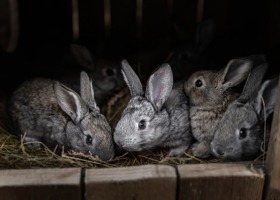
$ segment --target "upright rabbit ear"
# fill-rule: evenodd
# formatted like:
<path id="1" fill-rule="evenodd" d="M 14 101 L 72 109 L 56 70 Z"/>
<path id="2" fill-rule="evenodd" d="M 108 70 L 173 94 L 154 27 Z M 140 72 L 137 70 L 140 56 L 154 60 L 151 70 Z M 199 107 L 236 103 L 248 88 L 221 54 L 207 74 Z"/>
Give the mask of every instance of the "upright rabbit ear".
<path id="1" fill-rule="evenodd" d="M 147 85 L 145 97 L 153 104 L 156 109 L 156 110 L 160 110 L 165 101 L 167 100 L 171 92 L 173 85 L 173 76 L 171 68 L 169 64 L 163 64 L 150 76 Z"/>
<path id="2" fill-rule="evenodd" d="M 138 96 L 142 96 L 144 94 L 143 89 L 141 82 L 139 78 L 135 72 L 129 64 L 127 60 L 126 61 L 125 59 L 121 61 L 122 71 L 123 76 L 126 83 L 129 88 L 130 92 L 132 97 Z"/>
<path id="3" fill-rule="evenodd" d="M 275 106 L 278 89 L 278 82 L 279 78 L 278 77 L 266 81 L 263 83 L 257 96 L 256 101 L 253 102 L 253 105 L 258 114 L 265 120 L 273 111 Z"/>
<path id="4" fill-rule="evenodd" d="M 76 123 L 78 123 L 84 116 L 88 111 L 87 107 L 83 101 L 78 94 L 69 88 L 62 84 L 56 81 L 54 84 L 54 92 L 57 99 L 58 103 L 64 112 Z"/>
<path id="5" fill-rule="evenodd" d="M 266 71 L 268 66 L 266 65 L 268 64 L 264 63 L 252 69 L 251 72 L 248 77 L 244 86 L 241 94 L 238 98 L 237 101 L 241 103 L 245 103 L 249 101 L 252 101 L 256 96 L 261 84 Z"/>
<path id="6" fill-rule="evenodd" d="M 94 96 L 94 91 L 93 87 L 92 82 L 89 77 L 87 73 L 84 71 L 82 71 L 80 75 L 80 89 L 81 97 L 87 104 L 91 109 L 99 109 L 96 103 Z"/>
<path id="7" fill-rule="evenodd" d="M 200 53 L 201 53 L 207 49 L 207 48 L 214 39 L 216 30 L 216 25 L 214 20 L 212 19 L 207 19 L 205 20 L 204 20 L 198 24 L 195 35 L 195 44 L 199 54 Z"/>
<path id="8" fill-rule="evenodd" d="M 227 66 L 223 69 L 222 74 L 222 81 L 221 79 L 224 88 L 226 89 L 237 85 L 246 79 L 248 76 L 252 67 L 252 63 L 250 60 L 244 59 L 233 59 L 228 62 Z"/>
<path id="9" fill-rule="evenodd" d="M 94 69 L 94 62 L 92 58 L 92 56 L 90 52 L 87 47 L 81 45 L 75 44 L 71 44 L 70 48 L 71 50 L 72 55 L 73 55 L 76 62 L 80 65 L 86 69 L 93 71 Z"/>

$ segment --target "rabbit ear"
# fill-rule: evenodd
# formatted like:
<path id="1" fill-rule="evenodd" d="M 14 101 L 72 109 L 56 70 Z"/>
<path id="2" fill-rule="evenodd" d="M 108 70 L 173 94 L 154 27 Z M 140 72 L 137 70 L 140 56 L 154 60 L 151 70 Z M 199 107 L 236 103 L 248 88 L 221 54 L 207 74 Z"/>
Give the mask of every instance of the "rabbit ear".
<path id="1" fill-rule="evenodd" d="M 62 84 L 57 81 L 54 84 L 54 92 L 57 99 L 58 103 L 64 112 L 71 117 L 72 120 L 76 123 L 78 123 L 84 116 L 87 112 L 88 111 L 87 107 L 83 101 L 78 94 L 69 88 Z"/>
<path id="2" fill-rule="evenodd" d="M 260 90 L 257 96 L 256 101 L 253 102 L 253 105 L 258 114 L 263 118 L 265 117 L 263 116 L 267 117 L 273 112 L 276 101 L 277 94 L 278 90 L 278 77 L 273 79 L 265 81 L 262 85 Z"/>
<path id="3" fill-rule="evenodd" d="M 71 52 L 73 55 L 76 62 L 83 67 L 92 71 L 94 70 L 94 62 L 92 58 L 92 56 L 90 52 L 87 47 L 81 45 L 75 44 L 71 44 L 70 49 L 71 47 Z"/>
<path id="4" fill-rule="evenodd" d="M 169 64 L 163 64 L 150 76 L 148 81 L 145 95 L 148 100 L 152 103 L 157 110 L 160 110 L 165 101 L 167 100 L 171 92 L 173 85 L 173 76 L 171 68 Z"/>
<path id="5" fill-rule="evenodd" d="M 87 73 L 84 71 L 82 71 L 80 75 L 80 89 L 81 97 L 88 105 L 91 109 L 99 109 L 96 103 L 94 96 L 94 91 L 93 87 L 92 82 L 89 77 Z"/>
<path id="6" fill-rule="evenodd" d="M 250 60 L 244 59 L 233 59 L 229 61 L 227 65 L 223 70 L 222 75 L 222 83 L 225 89 L 232 87 L 237 85 L 247 78 L 250 71 L 252 67 L 252 63 Z"/>
<path id="7" fill-rule="evenodd" d="M 253 99 L 257 93 L 262 82 L 264 76 L 267 69 L 267 65 L 268 64 L 264 63 L 252 69 L 251 72 L 248 77 L 244 86 L 241 94 L 238 98 L 237 101 L 243 103 L 247 102 Z"/>
<path id="8" fill-rule="evenodd" d="M 214 20 L 210 19 L 206 19 L 198 24 L 195 34 L 195 44 L 199 54 L 206 50 L 209 45 L 214 39 L 215 34 L 216 30 L 216 25 Z"/>
<path id="9" fill-rule="evenodd" d="M 127 85 L 128 86 L 132 97 L 138 96 L 142 96 L 144 94 L 143 89 L 141 82 L 139 78 L 135 72 L 129 64 L 127 60 L 123 59 L 121 62 L 122 69 L 122 73 L 125 81 Z"/>

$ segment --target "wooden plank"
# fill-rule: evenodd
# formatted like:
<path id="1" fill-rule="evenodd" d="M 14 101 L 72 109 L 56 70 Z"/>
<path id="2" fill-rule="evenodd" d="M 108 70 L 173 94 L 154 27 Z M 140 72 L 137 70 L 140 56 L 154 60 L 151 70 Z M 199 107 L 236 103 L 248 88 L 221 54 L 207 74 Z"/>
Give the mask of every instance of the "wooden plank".
<path id="1" fill-rule="evenodd" d="M 262 194 L 264 182 L 264 174 L 261 169 L 257 169 L 252 166 L 247 168 L 246 165 L 240 164 L 224 164 L 218 163 L 216 164 L 196 164 L 180 165 L 177 167 L 179 176 L 179 180 L 178 197 L 179 200 L 183 199 L 202 200 L 206 199 L 225 200 L 234 200 L 246 200 L 246 199 L 250 200 L 254 199 L 255 200 L 262 199 Z"/>
<path id="2" fill-rule="evenodd" d="M 278 92 L 278 97 L 277 98 L 275 110 L 273 115 L 273 119 L 271 133 L 269 142 L 268 147 L 266 162 L 266 187 L 265 198 L 268 199 L 280 199 L 280 161 L 279 163 L 280 155 L 280 103 L 280 93 Z M 278 90 L 279 92 L 280 90 L 280 81 L 278 85 Z"/>
<path id="3" fill-rule="evenodd" d="M 41 169 L 7 170 L 0 170 L 0 199 L 3 200 L 38 200 L 58 200 L 62 199 L 73 200 L 77 200 L 81 199 L 81 190 L 80 185 L 81 173 L 81 169 L 77 168 L 68 168 L 60 169 L 54 168 L 52 169 Z"/>
<path id="4" fill-rule="evenodd" d="M 117 168 L 99 169 L 90 169 L 86 170 L 85 175 L 85 179 L 86 199 L 89 200 L 95 199 L 93 200 L 111 200 L 120 199 L 124 200 L 128 199 L 143 200 L 149 199 L 158 200 L 169 200 L 176 199 L 176 187 L 177 181 L 175 168 L 170 166 L 160 165 L 143 165 L 145 166 L 122 167 Z"/>

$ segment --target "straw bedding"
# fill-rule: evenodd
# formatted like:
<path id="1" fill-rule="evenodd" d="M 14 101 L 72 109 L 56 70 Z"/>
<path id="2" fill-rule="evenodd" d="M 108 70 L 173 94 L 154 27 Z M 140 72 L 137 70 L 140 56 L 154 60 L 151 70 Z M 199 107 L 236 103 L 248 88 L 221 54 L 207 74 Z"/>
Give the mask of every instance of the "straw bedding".
<path id="1" fill-rule="evenodd" d="M 136 153 L 128 153 L 126 152 L 118 153 L 114 159 L 110 161 L 102 161 L 91 155 L 87 155 L 76 152 L 69 152 L 59 151 L 56 149 L 50 149 L 42 144 L 42 148 L 28 148 L 25 142 L 23 142 L 23 138 L 18 138 L 13 132 L 10 126 L 5 113 L 5 106 L 6 98 L 1 98 L 0 107 L 0 169 L 16 169 L 39 168 L 71 167 L 90 168 L 103 168 L 114 167 L 131 166 L 149 164 L 165 164 L 174 166 L 182 164 L 197 163 L 222 162 L 224 160 L 212 158 L 204 160 L 193 157 L 190 152 L 186 152 L 182 157 L 170 157 L 167 155 L 167 151 L 160 149 L 152 152 Z M 114 127 L 120 116 L 123 109 L 130 98 L 129 93 L 127 88 L 124 88 L 117 93 L 108 103 L 103 110 L 103 112 L 107 117 L 110 124 Z M 264 156 L 262 155 L 255 161 L 262 161 Z"/>

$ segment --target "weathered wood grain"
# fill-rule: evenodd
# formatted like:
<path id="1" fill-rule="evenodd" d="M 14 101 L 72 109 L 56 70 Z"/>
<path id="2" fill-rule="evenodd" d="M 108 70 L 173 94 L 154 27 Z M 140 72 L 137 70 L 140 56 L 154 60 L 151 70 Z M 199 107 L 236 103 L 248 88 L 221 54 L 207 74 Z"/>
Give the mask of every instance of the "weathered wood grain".
<path id="1" fill-rule="evenodd" d="M 177 181 L 175 168 L 170 166 L 160 165 L 142 165 L 144 166 L 125 167 L 102 169 L 90 169 L 86 170 L 85 175 L 85 179 L 86 199 L 89 200 L 114 200 L 118 199 L 125 200 L 127 199 L 132 200 L 145 200 L 149 199 L 158 200 L 169 200 L 176 199 L 176 187 Z"/>
<path id="2" fill-rule="evenodd" d="M 65 168 L 63 169 L 54 168 L 50 169 L 35 169 L 13 170 L 0 170 L 0 199 L 3 200 L 59 200 L 65 199 L 70 200 L 77 200 L 81 199 L 81 190 L 80 185 L 81 173 L 81 169 L 77 168 Z"/>
<path id="3" fill-rule="evenodd" d="M 252 164 L 249 168 L 242 164 L 226 164 L 219 163 L 215 164 L 197 164 L 181 165 L 177 166 L 179 178 L 178 185 L 178 199 L 181 200 L 185 199 L 200 200 L 210 199 L 221 200 L 240 200 L 261 200 L 264 182 L 264 172 L 260 169 L 255 169 Z"/>
<path id="4" fill-rule="evenodd" d="M 273 115 L 273 119 L 271 133 L 268 148 L 266 162 L 266 176 L 265 195 L 265 199 L 280 199 L 280 146 L 280 91 L 280 82 L 278 85 L 278 96 L 277 98 L 275 110 Z"/>

